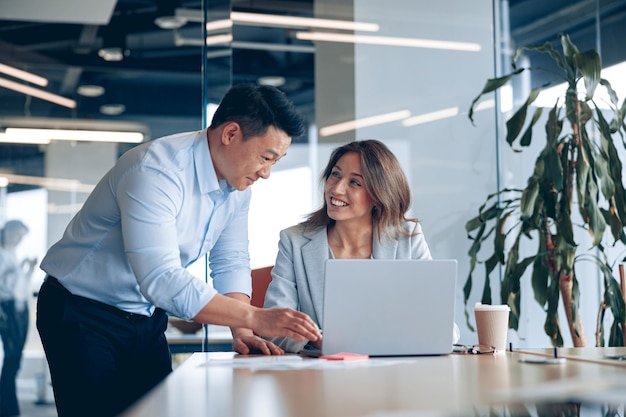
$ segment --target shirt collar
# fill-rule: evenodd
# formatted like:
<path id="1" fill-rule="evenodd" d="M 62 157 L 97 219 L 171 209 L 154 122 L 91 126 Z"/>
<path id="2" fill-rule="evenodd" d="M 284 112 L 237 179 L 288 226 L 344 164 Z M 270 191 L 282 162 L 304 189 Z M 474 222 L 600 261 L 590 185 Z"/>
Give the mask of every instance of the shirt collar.
<path id="1" fill-rule="evenodd" d="M 193 156 L 197 180 L 201 194 L 210 194 L 212 197 L 225 196 L 236 190 L 225 180 L 218 180 L 216 172 L 212 160 L 208 144 L 207 133 L 207 129 L 203 129 L 197 133 L 194 145 Z"/>

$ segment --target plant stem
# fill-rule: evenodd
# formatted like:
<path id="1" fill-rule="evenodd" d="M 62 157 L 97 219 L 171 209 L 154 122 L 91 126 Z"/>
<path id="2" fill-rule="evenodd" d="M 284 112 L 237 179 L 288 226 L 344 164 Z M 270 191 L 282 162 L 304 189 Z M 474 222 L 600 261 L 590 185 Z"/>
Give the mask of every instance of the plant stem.
<path id="1" fill-rule="evenodd" d="M 576 322 L 574 319 L 573 279 L 574 275 L 573 270 L 573 266 L 570 262 L 567 250 L 562 250 L 561 255 L 560 270 L 558 274 L 559 286 L 568 324 L 574 347 L 586 347 L 586 341 L 584 330 L 580 314 L 581 313 L 577 310 Z M 574 120 L 570 120 L 572 127 L 572 137 L 570 149 L 569 162 L 566 167 L 567 183 L 567 187 L 564 191 L 564 198 L 570 214 L 573 202 L 574 184 L 574 176 L 576 169 L 576 158 L 577 152 L 580 153 L 581 142 L 580 137 L 581 123 L 581 109 L 579 101 L 575 93 L 570 95 L 573 102 L 575 115 Z M 575 323 L 578 324 L 578 330 Z"/>
<path id="2" fill-rule="evenodd" d="M 599 309 L 596 322 L 596 332 L 595 336 L 596 342 L 595 346 L 598 347 L 603 347 L 604 343 L 602 338 L 601 337 L 601 328 L 604 314 L 606 307 L 605 303 L 601 303 Z"/>
<path id="3" fill-rule="evenodd" d="M 577 331 L 574 323 L 573 308 L 573 270 L 568 273 L 561 271 L 559 278 L 559 288 L 561 292 L 563 304 L 565 311 L 574 347 L 586 347 L 586 340 L 582 323 L 582 321 L 579 310 L 577 313 L 578 331 Z"/>
<path id="4" fill-rule="evenodd" d="M 619 264 L 619 287 L 621 291 L 622 289 L 622 297 L 624 300 L 624 304 L 626 304 L 626 277 L 624 277 L 624 264 Z M 626 330 L 624 333 L 624 346 L 626 346 Z M 624 323 L 624 327 L 622 328 L 626 328 L 626 321 Z"/>

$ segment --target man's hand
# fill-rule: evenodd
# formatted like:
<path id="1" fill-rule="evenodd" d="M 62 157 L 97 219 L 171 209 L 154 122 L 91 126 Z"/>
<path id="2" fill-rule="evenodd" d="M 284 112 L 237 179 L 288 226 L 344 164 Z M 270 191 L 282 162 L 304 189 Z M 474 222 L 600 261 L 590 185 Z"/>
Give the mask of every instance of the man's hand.
<path id="1" fill-rule="evenodd" d="M 253 334 L 253 333 L 250 329 L 238 328 L 236 329 L 232 329 L 233 339 L 233 348 L 237 353 L 244 354 L 257 353 L 259 352 L 266 355 L 284 355 L 284 351 L 273 343 Z"/>
<path id="2" fill-rule="evenodd" d="M 215 324 L 228 326 L 232 329 L 249 328 L 253 334 L 268 337 L 282 336 L 302 341 L 307 340 L 315 342 L 321 339 L 321 332 L 313 320 L 306 314 L 290 308 L 271 308 L 267 309 L 254 307 L 249 304 L 249 298 L 244 294 L 230 293 L 225 296 L 217 293 L 193 319 L 199 323 Z M 260 339 L 253 343 L 258 345 Z M 247 336 L 245 340 L 251 340 Z"/>
<path id="3" fill-rule="evenodd" d="M 284 336 L 301 341 L 307 339 L 313 343 L 321 339 L 321 334 L 319 328 L 307 314 L 288 308 L 270 308 L 268 309 L 256 309 L 253 313 L 252 329 L 257 334 L 269 337 Z"/>

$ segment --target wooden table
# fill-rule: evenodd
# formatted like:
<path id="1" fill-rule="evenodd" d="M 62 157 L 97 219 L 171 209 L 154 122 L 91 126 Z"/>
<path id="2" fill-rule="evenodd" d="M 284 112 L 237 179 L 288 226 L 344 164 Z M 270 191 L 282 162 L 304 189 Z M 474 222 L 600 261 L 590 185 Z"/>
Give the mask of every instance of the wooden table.
<path id="1" fill-rule="evenodd" d="M 545 365 L 519 362 L 519 360 L 553 356 L 552 350 L 517 351 L 488 355 L 466 355 L 454 354 L 443 356 L 391 358 L 373 358 L 367 361 L 351 363 L 294 358 L 273 360 L 261 358 L 256 362 L 229 352 L 195 353 L 148 395 L 125 413 L 122 417 L 196 417 L 241 417 L 256 416 L 288 417 L 413 416 L 425 413 L 454 416 L 484 415 L 494 407 L 502 416 L 504 408 L 549 402 L 553 404 L 582 398 L 592 402 L 595 396 L 610 404 L 618 401 L 623 409 L 626 398 L 626 361 L 616 361 L 603 358 L 608 354 L 626 354 L 626 348 L 562 350 L 562 356 L 569 357 L 563 363 Z M 612 393 L 613 397 L 606 397 L 605 393 Z"/>

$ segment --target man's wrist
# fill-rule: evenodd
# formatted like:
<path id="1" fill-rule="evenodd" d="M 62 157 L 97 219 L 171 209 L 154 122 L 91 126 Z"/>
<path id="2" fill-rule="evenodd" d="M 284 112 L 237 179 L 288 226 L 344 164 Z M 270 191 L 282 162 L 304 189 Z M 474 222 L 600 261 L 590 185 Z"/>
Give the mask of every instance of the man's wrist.
<path id="1" fill-rule="evenodd" d="M 231 332 L 233 336 L 233 338 L 239 337 L 254 336 L 254 334 L 252 330 L 248 328 L 240 327 L 231 327 Z"/>

